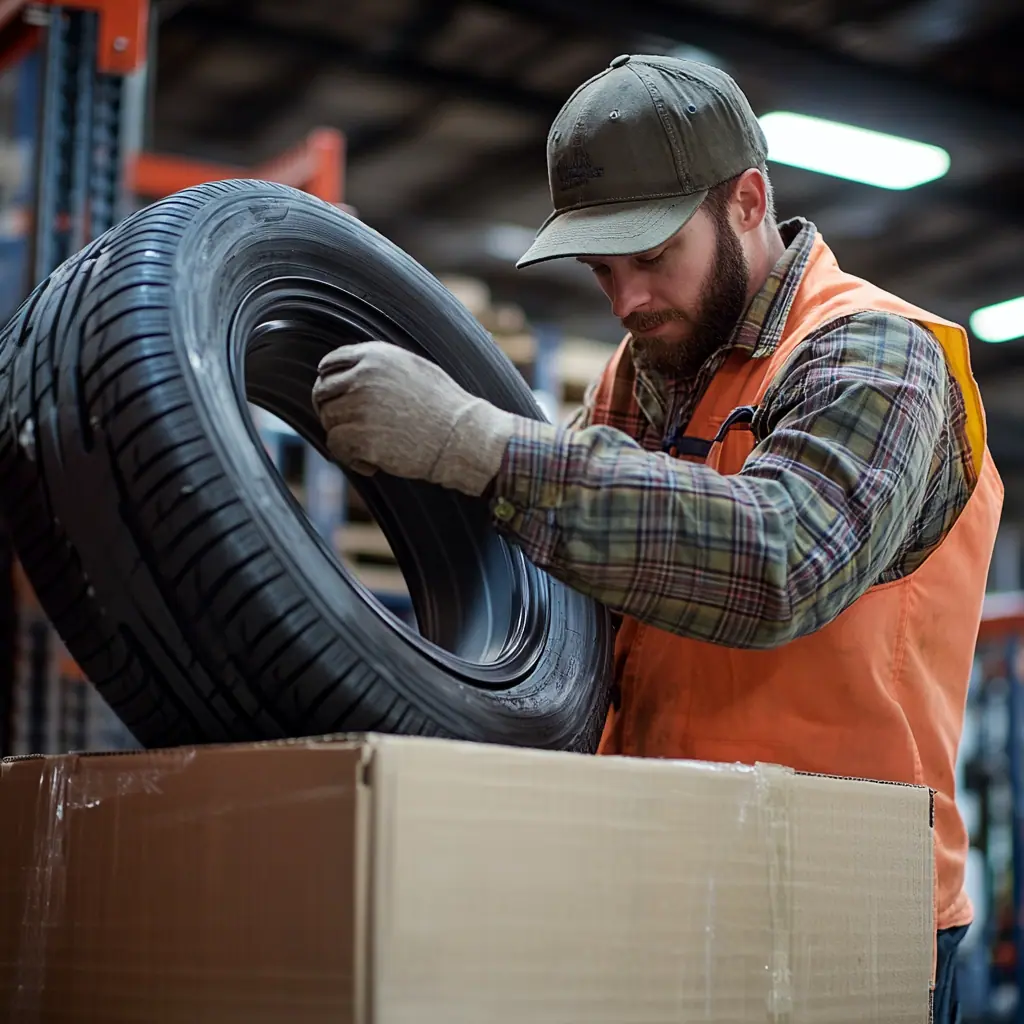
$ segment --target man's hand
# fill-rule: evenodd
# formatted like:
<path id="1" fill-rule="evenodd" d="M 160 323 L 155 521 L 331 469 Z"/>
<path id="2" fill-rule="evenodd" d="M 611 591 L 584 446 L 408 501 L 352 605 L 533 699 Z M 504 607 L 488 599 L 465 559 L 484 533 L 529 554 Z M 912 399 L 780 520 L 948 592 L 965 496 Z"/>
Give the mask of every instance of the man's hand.
<path id="1" fill-rule="evenodd" d="M 518 417 L 464 391 L 440 367 L 400 347 L 381 341 L 371 341 L 338 347 L 321 361 L 312 395 L 313 404 L 326 431 L 328 449 L 337 463 L 367 476 L 378 470 L 404 478 L 424 480 L 479 497 L 497 473 Z"/>

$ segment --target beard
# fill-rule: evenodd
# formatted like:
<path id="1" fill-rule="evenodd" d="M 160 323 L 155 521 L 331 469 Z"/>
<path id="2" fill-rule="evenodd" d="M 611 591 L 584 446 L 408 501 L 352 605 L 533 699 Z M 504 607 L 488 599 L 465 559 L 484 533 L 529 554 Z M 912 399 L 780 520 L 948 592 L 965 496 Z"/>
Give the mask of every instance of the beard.
<path id="1" fill-rule="evenodd" d="M 679 341 L 634 334 L 632 343 L 634 360 L 637 365 L 668 378 L 682 379 L 694 377 L 712 354 L 727 343 L 746 307 L 749 270 L 739 239 L 726 221 L 716 219 L 716 239 L 714 259 L 701 294 L 699 307 L 696 317 L 676 309 L 632 313 L 621 321 L 630 332 L 650 330 L 665 323 L 680 321 L 693 324 L 689 338 Z"/>

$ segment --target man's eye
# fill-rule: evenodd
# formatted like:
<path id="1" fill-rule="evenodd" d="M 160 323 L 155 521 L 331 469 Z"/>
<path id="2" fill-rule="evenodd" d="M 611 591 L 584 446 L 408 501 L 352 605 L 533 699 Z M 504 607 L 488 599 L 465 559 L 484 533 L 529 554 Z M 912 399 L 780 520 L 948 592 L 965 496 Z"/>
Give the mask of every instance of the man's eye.
<path id="1" fill-rule="evenodd" d="M 607 265 L 599 264 L 590 264 L 590 267 L 594 274 L 601 276 L 608 273 L 609 269 Z"/>
<path id="2" fill-rule="evenodd" d="M 662 259 L 664 253 L 659 253 L 648 257 L 638 257 L 638 262 L 648 266 L 656 264 Z"/>

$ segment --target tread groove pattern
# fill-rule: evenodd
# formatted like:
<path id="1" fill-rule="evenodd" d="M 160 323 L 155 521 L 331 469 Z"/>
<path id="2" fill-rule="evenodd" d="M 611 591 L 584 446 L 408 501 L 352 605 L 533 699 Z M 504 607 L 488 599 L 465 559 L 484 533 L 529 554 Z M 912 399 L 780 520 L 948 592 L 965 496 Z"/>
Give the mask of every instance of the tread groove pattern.
<path id="1" fill-rule="evenodd" d="M 607 704 L 610 634 L 595 606 L 551 581 L 542 615 L 558 619 L 559 631 L 538 626 L 537 655 L 501 687 L 487 682 L 487 666 L 449 663 L 403 636 L 308 536 L 304 552 L 294 550 L 306 527 L 281 484 L 250 478 L 230 446 L 252 445 L 228 364 L 235 313 L 247 295 L 276 276 L 322 282 L 342 313 L 365 296 L 382 325 L 406 320 L 463 347 L 453 359 L 505 401 L 533 402 L 529 390 L 482 330 L 418 264 L 340 211 L 291 188 L 253 181 L 224 181 L 187 189 L 136 212 L 67 261 L 31 292 L 0 334 L 0 510 L 32 587 L 74 658 L 143 746 L 242 741 L 370 729 L 583 750 L 595 749 Z M 300 338 L 293 351 L 266 359 L 272 375 L 315 371 L 317 345 Z M 281 409 L 310 409 L 301 392 L 280 391 Z M 417 511 L 438 525 L 451 505 L 440 504 Z M 274 385 L 261 382 L 253 393 L 273 398 Z M 456 595 L 454 603 L 473 604 L 474 596 Z"/>

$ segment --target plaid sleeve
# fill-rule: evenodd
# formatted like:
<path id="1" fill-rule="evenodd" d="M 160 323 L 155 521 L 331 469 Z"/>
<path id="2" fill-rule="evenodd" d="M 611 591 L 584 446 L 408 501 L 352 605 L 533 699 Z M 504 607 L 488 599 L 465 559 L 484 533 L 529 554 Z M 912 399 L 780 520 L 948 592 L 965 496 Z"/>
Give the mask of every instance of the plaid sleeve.
<path id="1" fill-rule="evenodd" d="M 826 625 L 876 581 L 895 557 L 924 500 L 930 466 L 946 413 L 946 369 L 941 347 L 928 331 L 900 317 L 869 312 L 835 322 L 800 346 L 763 403 L 753 424 L 759 441 L 738 475 L 723 475 L 705 466 L 646 451 L 626 435 L 605 426 L 576 429 L 526 422 L 510 443 L 495 485 L 494 512 L 499 526 L 542 569 L 613 608 L 673 633 L 736 647 L 770 648 Z"/>

